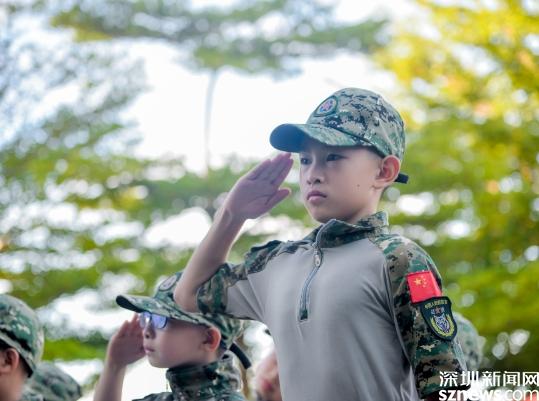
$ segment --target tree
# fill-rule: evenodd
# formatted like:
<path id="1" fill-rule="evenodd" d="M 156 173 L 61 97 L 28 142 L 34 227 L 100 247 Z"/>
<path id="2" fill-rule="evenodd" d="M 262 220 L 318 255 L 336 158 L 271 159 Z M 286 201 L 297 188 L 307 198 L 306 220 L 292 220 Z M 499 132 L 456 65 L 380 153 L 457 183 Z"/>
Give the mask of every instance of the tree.
<path id="1" fill-rule="evenodd" d="M 489 4 L 478 1 L 463 3 L 418 1 L 418 18 L 400 25 L 389 46 L 377 52 L 374 58 L 395 77 L 399 90 L 400 108 L 408 124 L 408 146 L 403 170 L 411 174 L 410 184 L 400 192 L 413 195 L 423 202 L 424 208 L 413 213 L 402 213 L 408 198 L 400 199 L 401 213 L 393 219 L 406 234 L 426 246 L 442 271 L 448 291 L 464 315 L 470 318 L 487 341 L 485 367 L 501 370 L 533 370 L 538 366 L 535 357 L 539 352 L 539 322 L 536 317 L 539 304 L 536 295 L 539 282 L 539 231 L 536 226 L 539 216 L 539 125 L 537 117 L 539 106 L 539 49 L 537 45 L 539 30 L 537 11 L 530 3 L 507 0 Z M 395 191 L 387 193 L 393 199 L 399 194 Z"/>
<path id="2" fill-rule="evenodd" d="M 33 307 L 43 307 L 58 298 L 73 295 L 85 287 L 99 288 L 104 268 L 116 274 L 122 265 L 118 252 L 129 245 L 132 239 L 114 241 L 106 237 L 96 238 L 99 225 L 105 226 L 130 221 L 130 206 L 140 201 L 141 193 L 134 180 L 144 173 L 147 164 L 121 153 L 131 140 L 130 124 L 117 115 L 139 88 L 140 71 L 134 66 L 113 60 L 102 53 L 85 47 L 74 47 L 63 37 L 53 34 L 37 39 L 27 32 L 28 24 L 39 24 L 40 20 L 29 9 L 10 2 L 0 10 L 5 14 L 7 23 L 2 29 L 1 44 L 3 57 L 0 61 L 0 183 L 0 277 L 13 295 L 22 298 Z M 94 332 L 82 333 L 72 326 L 57 323 L 46 325 L 48 337 L 45 357 L 71 359 L 96 357 L 103 349 L 103 338 L 96 337 Z M 117 73 L 114 83 L 105 78 L 110 73 Z M 78 338 L 90 338 L 88 343 L 79 345 Z"/>
<path id="3" fill-rule="evenodd" d="M 82 43 L 74 44 L 64 32 L 47 30 L 48 15 L 37 3 L 26 7 L 10 1 L 0 8 L 0 17 L 4 17 L 0 39 L 0 162 L 0 283 L 2 290 L 22 299 L 37 310 L 46 330 L 45 359 L 70 361 L 103 358 L 108 335 L 115 327 L 100 329 L 92 325 L 81 327 L 71 322 L 70 316 L 58 311 L 60 302 L 89 296 L 96 300 L 95 308 L 102 312 L 117 308 L 114 303 L 118 285 L 124 283 L 122 291 L 138 294 L 149 294 L 162 277 L 174 273 L 185 265 L 191 251 L 189 246 L 150 245 L 143 235 L 156 224 L 195 206 L 212 216 L 224 193 L 248 167 L 249 163 L 232 160 L 223 168 L 210 170 L 204 179 L 186 170 L 180 160 L 142 160 L 129 155 L 138 135 L 133 124 L 122 116 L 129 103 L 144 88 L 141 67 L 125 54 L 111 51 L 109 46 Z M 234 250 L 236 258 L 254 242 L 262 240 L 264 233 L 245 236 Z"/>
<path id="4" fill-rule="evenodd" d="M 61 9 L 53 19 L 55 26 L 67 26 L 75 28 L 77 39 L 81 41 L 123 38 L 160 40 L 176 47 L 181 55 L 183 64 L 197 70 L 205 70 L 210 75 L 207 90 L 204 137 L 206 145 L 206 168 L 210 168 L 209 141 L 213 94 L 219 73 L 225 67 L 249 74 L 267 72 L 277 75 L 288 75 L 299 71 L 298 60 L 308 57 L 327 57 L 339 51 L 363 52 L 368 53 L 385 42 L 385 37 L 381 33 L 386 20 L 372 20 L 344 25 L 333 18 L 332 7 L 305 0 L 283 0 L 245 1 L 236 3 L 228 7 L 196 7 L 188 2 L 169 2 L 161 0 L 95 1 L 88 0 L 71 5 L 65 10 Z"/>

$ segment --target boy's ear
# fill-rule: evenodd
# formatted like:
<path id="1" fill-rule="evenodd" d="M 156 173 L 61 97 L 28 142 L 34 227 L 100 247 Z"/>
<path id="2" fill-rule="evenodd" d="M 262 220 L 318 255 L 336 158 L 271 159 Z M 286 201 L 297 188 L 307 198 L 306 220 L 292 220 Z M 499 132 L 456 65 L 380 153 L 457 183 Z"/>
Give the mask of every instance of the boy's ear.
<path id="1" fill-rule="evenodd" d="M 220 344 L 221 339 L 221 335 L 220 331 L 216 328 L 212 327 L 208 328 L 207 327 L 205 334 L 206 334 L 206 338 L 204 342 L 203 343 L 204 348 L 208 351 L 214 351 L 218 349 Z"/>
<path id="2" fill-rule="evenodd" d="M 10 373 L 16 371 L 19 366 L 21 362 L 19 353 L 13 348 L 6 348 L 0 352 L 0 374 L 5 374 Z"/>
<path id="3" fill-rule="evenodd" d="M 376 183 L 379 184 L 379 188 L 384 188 L 390 185 L 394 182 L 398 175 L 400 170 L 400 160 L 396 156 L 390 155 L 382 159 L 379 172 L 376 178 Z"/>

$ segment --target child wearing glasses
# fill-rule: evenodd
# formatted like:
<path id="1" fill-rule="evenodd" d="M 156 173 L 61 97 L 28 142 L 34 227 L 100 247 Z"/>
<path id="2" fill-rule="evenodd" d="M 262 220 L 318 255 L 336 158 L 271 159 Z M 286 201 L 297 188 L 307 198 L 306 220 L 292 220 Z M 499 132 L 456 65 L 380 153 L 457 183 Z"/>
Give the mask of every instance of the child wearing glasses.
<path id="1" fill-rule="evenodd" d="M 230 349 L 238 354 L 245 366 L 244 357 L 233 342 L 242 332 L 242 322 L 220 315 L 183 312 L 173 301 L 172 293 L 181 273 L 177 273 L 161 283 L 153 297 L 126 295 L 120 295 L 115 299 L 119 306 L 138 312 L 131 320 L 123 323 L 117 333 L 113 335 L 108 345 L 104 368 L 95 390 L 94 401 L 120 401 L 126 367 L 146 355 L 150 364 L 156 367 L 168 369 L 166 375 L 172 391 L 145 396 L 144 401 L 194 401 L 198 400 L 215 401 L 245 401 L 240 389 L 241 379 L 238 369 L 234 367 L 232 356 L 225 352 Z"/>

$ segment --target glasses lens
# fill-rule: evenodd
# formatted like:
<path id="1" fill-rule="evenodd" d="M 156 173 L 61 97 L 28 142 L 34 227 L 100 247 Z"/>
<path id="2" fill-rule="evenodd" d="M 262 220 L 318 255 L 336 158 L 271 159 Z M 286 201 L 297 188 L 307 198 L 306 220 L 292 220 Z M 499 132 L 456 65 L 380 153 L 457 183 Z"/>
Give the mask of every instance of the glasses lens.
<path id="1" fill-rule="evenodd" d="M 141 312 L 143 313 L 139 313 L 139 324 L 141 328 L 145 328 L 151 320 L 151 314 L 148 312 Z"/>
<path id="2" fill-rule="evenodd" d="M 139 313 L 139 324 L 142 329 L 146 328 L 150 323 L 154 329 L 162 329 L 166 326 L 168 319 L 167 317 L 161 315 L 150 313 L 152 312 L 143 311 L 145 312 Z"/>
<path id="3" fill-rule="evenodd" d="M 167 322 L 167 317 L 160 315 L 156 314 L 152 314 L 152 320 L 154 328 L 158 329 L 162 329 L 166 326 Z"/>

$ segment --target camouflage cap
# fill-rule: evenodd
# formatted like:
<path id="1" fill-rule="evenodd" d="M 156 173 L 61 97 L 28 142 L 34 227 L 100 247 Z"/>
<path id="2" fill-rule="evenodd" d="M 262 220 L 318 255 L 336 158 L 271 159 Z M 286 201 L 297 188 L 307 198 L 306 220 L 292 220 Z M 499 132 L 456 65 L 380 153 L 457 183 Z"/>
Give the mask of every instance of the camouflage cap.
<path id="1" fill-rule="evenodd" d="M 456 322 L 458 330 L 457 333 L 457 337 L 460 343 L 464 356 L 468 370 L 473 371 L 477 371 L 480 367 L 483 356 L 483 353 L 479 334 L 471 322 L 458 312 L 454 312 L 453 316 Z"/>
<path id="2" fill-rule="evenodd" d="M 305 135 L 321 143 L 332 146 L 363 146 L 371 148 L 381 156 L 393 155 L 402 161 L 404 154 L 405 142 L 404 123 L 399 113 L 386 101 L 378 94 L 364 89 L 346 88 L 336 92 L 323 101 L 310 116 L 305 124 L 283 124 L 274 129 L 270 136 L 270 144 L 277 149 L 290 152 L 298 152 Z M 404 174 L 398 174 L 397 182 L 407 183 L 408 177 Z"/>
<path id="3" fill-rule="evenodd" d="M 175 286 L 181 275 L 181 272 L 173 275 L 164 280 L 158 287 L 156 292 L 153 297 L 128 295 L 121 295 L 116 298 L 117 304 L 122 307 L 139 313 L 145 311 L 168 317 L 174 319 L 208 327 L 216 327 L 221 333 L 222 341 L 227 350 L 232 345 L 234 341 L 243 331 L 243 322 L 237 319 L 231 318 L 221 314 L 211 314 L 193 313 L 184 311 L 174 302 L 173 295 Z"/>
<path id="4" fill-rule="evenodd" d="M 37 367 L 32 378 L 26 384 L 21 401 L 29 401 L 34 400 L 37 396 L 41 396 L 44 401 L 77 401 L 82 395 L 81 386 L 69 375 L 52 363 L 48 362 L 42 362 Z"/>
<path id="5" fill-rule="evenodd" d="M 0 340 L 16 350 L 27 364 L 31 371 L 30 375 L 35 371 L 37 363 L 41 360 L 44 346 L 44 335 L 42 327 L 38 320 L 36 313 L 25 303 L 21 300 L 6 294 L 0 294 Z"/>

